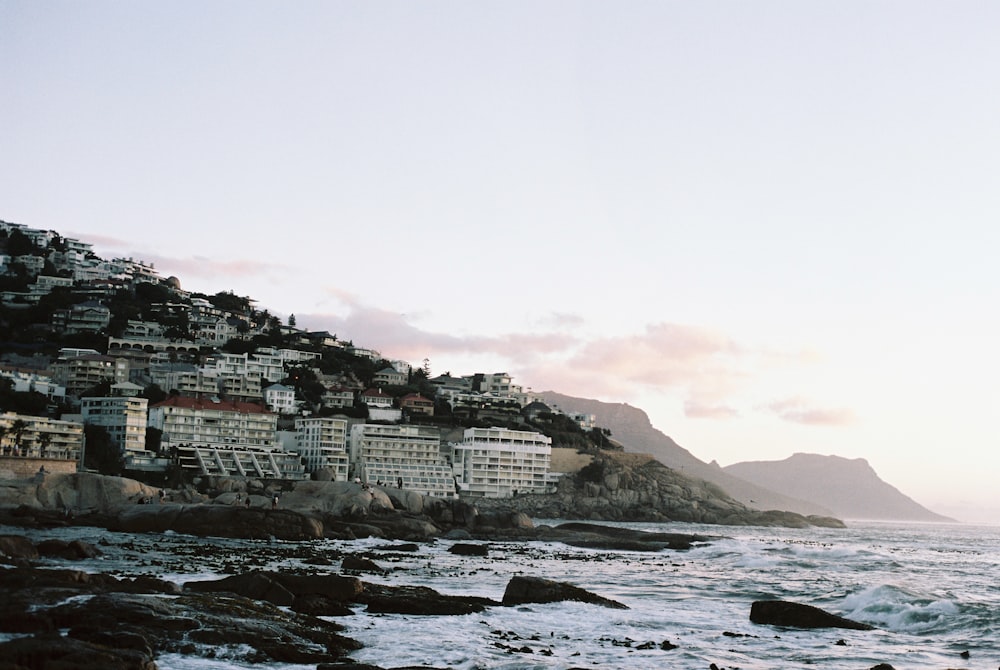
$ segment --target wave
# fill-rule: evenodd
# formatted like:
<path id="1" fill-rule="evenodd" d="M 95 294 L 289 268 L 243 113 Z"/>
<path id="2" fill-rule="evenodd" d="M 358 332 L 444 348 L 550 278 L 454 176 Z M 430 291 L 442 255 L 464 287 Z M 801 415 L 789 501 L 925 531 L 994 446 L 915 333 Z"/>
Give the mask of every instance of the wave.
<path id="1" fill-rule="evenodd" d="M 895 585 L 885 584 L 865 589 L 845 597 L 842 604 L 848 618 L 859 620 L 893 632 L 922 633 L 965 625 L 964 621 L 959 621 L 961 610 L 953 600 L 926 596 Z"/>

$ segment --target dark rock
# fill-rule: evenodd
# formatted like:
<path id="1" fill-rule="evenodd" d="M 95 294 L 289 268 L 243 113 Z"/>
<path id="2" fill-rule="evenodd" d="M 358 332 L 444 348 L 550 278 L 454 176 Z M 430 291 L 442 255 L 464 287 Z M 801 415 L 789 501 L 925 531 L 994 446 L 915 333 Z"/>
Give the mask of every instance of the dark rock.
<path id="1" fill-rule="evenodd" d="M 354 614 L 354 611 L 341 602 L 334 600 L 322 595 L 316 594 L 308 594 L 304 595 L 296 596 L 290 607 L 293 611 L 314 616 L 349 616 Z"/>
<path id="2" fill-rule="evenodd" d="M 86 542 L 80 540 L 66 541 L 55 539 L 50 539 L 38 543 L 37 548 L 39 555 L 49 557 L 63 558 L 70 560 L 74 560 L 91 559 L 100 556 L 102 552 L 96 547 Z"/>
<path id="3" fill-rule="evenodd" d="M 529 603 L 546 603 L 568 601 L 576 601 L 600 605 L 606 607 L 618 609 L 628 609 L 626 605 L 591 593 L 579 587 L 566 583 L 535 577 L 513 576 L 507 586 L 503 598 L 503 605 L 513 605 Z"/>
<path id="4" fill-rule="evenodd" d="M 892 665 L 885 663 L 881 663 L 874 666 L 869 670 L 896 670 Z"/>
<path id="5" fill-rule="evenodd" d="M 0 644 L 0 658 L 4 659 L 4 667 L 13 668 L 57 670 L 156 670 L 157 667 L 151 655 L 135 649 L 107 647 L 53 633 L 41 636 L 19 638 Z"/>
<path id="6" fill-rule="evenodd" d="M 324 537 L 323 523 L 317 519 L 295 511 L 282 509 L 247 508 L 233 505 L 136 505 L 124 509 L 108 526 L 112 530 L 137 533 L 173 531 L 201 536 L 232 537 L 254 539 L 309 540 Z"/>
<path id="7" fill-rule="evenodd" d="M 461 615 L 483 611 L 486 607 L 500 604 L 488 599 L 466 596 L 447 596 L 427 587 L 407 586 L 398 587 L 366 583 L 362 594 L 358 596 L 357 601 L 367 604 L 367 611 L 373 613 L 395 613 L 425 615 Z"/>
<path id="8" fill-rule="evenodd" d="M 341 569 L 346 572 L 356 572 L 377 573 L 381 574 L 386 572 L 386 570 L 370 559 L 356 556 L 349 555 L 344 557 L 342 561 Z"/>
<path id="9" fill-rule="evenodd" d="M 399 543 L 397 544 L 391 544 L 381 545 L 373 548 L 377 551 L 417 552 L 420 548 L 419 545 L 415 543 Z"/>
<path id="10" fill-rule="evenodd" d="M 449 553 L 467 556 L 488 556 L 489 550 L 488 545 L 480 544 L 456 543 L 448 549 Z"/>
<path id="11" fill-rule="evenodd" d="M 362 592 L 363 586 L 361 581 L 354 577 L 327 574 L 321 575 L 296 575 L 256 571 L 217 580 L 189 582 L 183 586 L 186 590 L 204 593 L 209 592 L 229 592 L 259 600 L 264 600 L 280 606 L 290 606 L 294 601 L 296 596 L 317 594 L 338 602 L 349 602 Z"/>
<path id="12" fill-rule="evenodd" d="M 841 617 L 813 606 L 785 601 L 773 600 L 771 601 L 755 601 L 751 607 L 750 620 L 755 623 L 801 628 L 840 628 L 858 630 L 872 630 L 873 626 Z"/>
<path id="13" fill-rule="evenodd" d="M 4 556 L 13 559 L 33 560 L 39 558 L 39 553 L 35 546 L 27 537 L 19 535 L 0 535 L 0 556 Z"/>

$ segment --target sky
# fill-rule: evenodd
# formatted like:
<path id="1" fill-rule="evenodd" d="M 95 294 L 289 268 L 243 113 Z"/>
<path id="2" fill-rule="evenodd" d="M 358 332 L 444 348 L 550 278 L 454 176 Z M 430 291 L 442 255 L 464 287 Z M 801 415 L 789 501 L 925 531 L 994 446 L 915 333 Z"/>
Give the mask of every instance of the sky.
<path id="1" fill-rule="evenodd" d="M 704 461 L 781 460 L 798 451 L 866 459 L 882 478 L 931 510 L 967 521 L 999 522 L 1000 286 L 1000 39 L 1000 4 L 987 2 L 868 1 L 451 2 L 188 0 L 170 2 L 0 0 L 0 219 L 89 241 L 101 256 L 143 259 L 193 292 L 232 291 L 308 330 L 321 330 L 440 373 L 509 372 L 525 388 L 626 403 L 645 410 L 654 425 Z"/>

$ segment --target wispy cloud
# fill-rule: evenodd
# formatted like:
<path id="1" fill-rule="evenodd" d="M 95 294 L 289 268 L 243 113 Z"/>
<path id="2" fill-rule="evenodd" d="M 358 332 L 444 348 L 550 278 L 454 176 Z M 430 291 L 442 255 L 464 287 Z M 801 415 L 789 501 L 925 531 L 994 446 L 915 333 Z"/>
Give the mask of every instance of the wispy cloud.
<path id="1" fill-rule="evenodd" d="M 796 361 L 804 364 L 816 358 L 813 353 L 772 351 L 744 345 L 723 333 L 708 328 L 674 323 L 651 324 L 631 335 L 597 337 L 556 330 L 485 335 L 459 335 L 425 330 L 415 325 L 408 315 L 368 306 L 349 293 L 330 288 L 330 295 L 344 311 L 340 314 L 298 314 L 299 323 L 315 330 L 329 330 L 342 338 L 377 349 L 385 356 L 417 362 L 425 358 L 437 360 L 470 355 L 495 358 L 497 368 L 513 372 L 521 383 L 537 389 L 551 389 L 590 397 L 627 401 L 641 393 L 652 392 L 672 395 L 683 404 L 684 415 L 692 419 L 727 420 L 745 415 L 748 408 L 742 398 L 753 395 L 753 387 L 772 370 L 782 368 Z M 854 418 L 847 409 L 820 409 L 796 398 L 764 405 L 762 409 L 787 421 L 815 425 L 840 425 Z M 558 318 L 559 323 L 574 323 L 574 318 Z"/>
<path id="2" fill-rule="evenodd" d="M 843 408 L 824 408 L 813 406 L 802 398 L 794 397 L 781 400 L 777 400 L 760 407 L 761 410 L 773 414 L 786 421 L 809 425 L 837 426 L 850 424 L 856 418 L 851 410 Z"/>

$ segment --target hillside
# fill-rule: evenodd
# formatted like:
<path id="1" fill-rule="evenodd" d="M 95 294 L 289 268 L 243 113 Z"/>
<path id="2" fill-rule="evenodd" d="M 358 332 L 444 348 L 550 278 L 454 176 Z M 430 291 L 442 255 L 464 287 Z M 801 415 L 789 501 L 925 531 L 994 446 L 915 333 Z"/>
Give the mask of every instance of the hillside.
<path id="1" fill-rule="evenodd" d="M 546 404 L 568 412 L 577 412 L 596 415 L 599 426 L 610 429 L 612 440 L 622 444 L 626 452 L 650 454 L 665 465 L 690 477 L 707 481 L 719 486 L 735 499 L 754 509 L 765 510 L 773 509 L 790 511 L 806 515 L 836 516 L 832 511 L 815 500 L 807 500 L 782 494 L 756 483 L 745 480 L 727 472 L 714 463 L 710 464 L 698 459 L 663 433 L 652 426 L 648 417 L 643 410 L 621 403 L 607 403 L 590 399 L 578 398 L 550 391 L 540 394 Z"/>
<path id="2" fill-rule="evenodd" d="M 724 472 L 794 498 L 808 496 L 812 500 L 828 508 L 839 518 L 884 520 L 927 521 L 953 521 L 948 518 L 930 511 L 882 480 L 864 458 L 848 459 L 838 456 L 797 453 L 783 461 L 758 461 L 737 463 L 723 468 Z"/>

